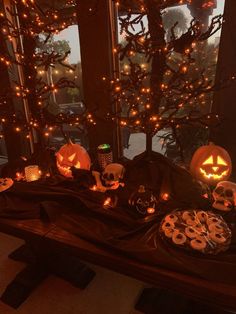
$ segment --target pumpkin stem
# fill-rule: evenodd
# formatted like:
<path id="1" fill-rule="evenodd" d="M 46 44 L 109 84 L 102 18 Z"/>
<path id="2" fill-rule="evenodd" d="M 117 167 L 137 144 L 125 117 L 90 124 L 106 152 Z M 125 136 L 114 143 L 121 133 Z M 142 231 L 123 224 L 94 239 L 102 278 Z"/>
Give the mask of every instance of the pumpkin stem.
<path id="1" fill-rule="evenodd" d="M 66 134 L 63 128 L 63 125 L 61 125 L 60 128 L 60 130 L 67 144 L 73 144 L 68 134 Z"/>
<path id="2" fill-rule="evenodd" d="M 145 186 L 144 185 L 140 185 L 138 191 L 138 193 L 145 193 Z"/>
<path id="3" fill-rule="evenodd" d="M 215 145 L 211 140 L 208 145 Z"/>
<path id="4" fill-rule="evenodd" d="M 67 136 L 67 144 L 70 145 L 74 144 L 69 136 Z"/>

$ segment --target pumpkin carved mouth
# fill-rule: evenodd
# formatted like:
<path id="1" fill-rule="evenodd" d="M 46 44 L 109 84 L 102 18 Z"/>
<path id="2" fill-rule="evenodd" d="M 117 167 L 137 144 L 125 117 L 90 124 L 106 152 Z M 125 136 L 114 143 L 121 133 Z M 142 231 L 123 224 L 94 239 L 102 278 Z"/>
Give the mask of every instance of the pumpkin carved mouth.
<path id="1" fill-rule="evenodd" d="M 224 177 L 228 175 L 228 170 L 226 170 L 220 173 L 221 174 L 213 173 L 207 173 L 204 169 L 200 168 L 200 171 L 203 176 L 208 179 L 212 179 L 217 180 L 223 179 Z"/>
<path id="2" fill-rule="evenodd" d="M 68 176 L 71 176 L 72 172 L 71 174 L 71 167 L 69 166 L 61 166 L 58 162 L 57 164 L 58 170 L 63 173 L 64 173 Z"/>

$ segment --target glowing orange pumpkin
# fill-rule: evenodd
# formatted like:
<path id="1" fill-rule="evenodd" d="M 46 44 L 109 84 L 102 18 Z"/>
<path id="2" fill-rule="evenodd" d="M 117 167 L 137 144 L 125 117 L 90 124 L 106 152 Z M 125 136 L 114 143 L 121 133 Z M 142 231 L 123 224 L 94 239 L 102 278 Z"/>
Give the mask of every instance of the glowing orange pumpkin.
<path id="1" fill-rule="evenodd" d="M 56 154 L 57 163 L 57 167 L 59 171 L 63 176 L 68 177 L 72 177 L 71 167 L 76 167 L 74 168 L 81 169 L 90 170 L 91 162 L 90 158 L 87 152 L 82 146 L 78 144 L 73 144 L 72 142 L 68 142 L 70 143 L 63 145 L 60 149 Z"/>
<path id="2" fill-rule="evenodd" d="M 199 180 L 207 183 L 214 184 L 218 182 L 223 180 L 227 180 L 231 175 L 232 167 L 231 159 L 227 151 L 221 147 L 211 143 L 201 147 L 197 149 L 192 158 L 190 165 L 190 170 L 191 174 Z"/>

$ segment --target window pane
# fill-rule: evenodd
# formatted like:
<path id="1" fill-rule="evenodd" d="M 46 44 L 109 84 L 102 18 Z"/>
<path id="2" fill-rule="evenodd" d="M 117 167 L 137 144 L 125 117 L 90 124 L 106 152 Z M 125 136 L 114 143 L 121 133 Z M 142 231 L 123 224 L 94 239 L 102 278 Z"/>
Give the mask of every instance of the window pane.
<path id="1" fill-rule="evenodd" d="M 63 56 L 67 56 L 62 61 L 57 62 L 53 65 L 48 67 L 46 70 L 44 66 L 38 66 L 37 69 L 38 77 L 48 84 L 56 86 L 61 79 L 65 82 L 65 87 L 59 89 L 55 88 L 51 93 L 47 105 L 47 110 L 54 115 L 64 115 L 68 121 L 75 120 L 76 115 L 78 117 L 86 111 L 84 103 L 82 79 L 82 72 L 80 50 L 80 44 L 78 28 L 78 24 L 72 24 L 61 31 L 51 35 L 49 39 L 46 40 L 48 34 L 43 33 L 39 34 L 39 38 L 37 48 L 38 52 L 47 53 L 57 53 Z M 49 146 L 60 147 L 65 141 L 64 135 L 69 136 L 72 141 L 79 143 L 88 148 L 88 141 L 86 128 L 80 123 L 77 124 L 73 122 L 74 123 L 63 123 L 63 133 L 60 128 L 56 128 L 52 131 L 50 131 L 49 140 Z M 73 11 L 71 11 L 71 15 L 75 16 L 75 6 Z M 66 82 L 72 82 L 71 86 L 67 86 Z"/>
<path id="2" fill-rule="evenodd" d="M 216 1 L 214 7 L 208 10 L 199 12 L 194 6 L 188 5 L 178 6 L 168 9 L 163 17 L 166 34 L 166 41 L 170 40 L 171 29 L 176 22 L 179 22 L 175 30 L 175 34 L 177 37 L 186 32 L 193 18 L 199 19 L 204 26 L 205 31 L 210 24 L 213 17 L 223 13 L 224 7 L 224 0 L 222 1 Z M 221 30 L 219 30 L 211 37 L 205 41 L 196 42 L 194 45 L 192 55 L 194 61 L 188 72 L 189 80 L 194 79 L 199 79 L 199 73 L 204 70 L 205 74 L 209 81 L 215 81 L 216 68 L 219 48 Z M 183 126 L 178 131 L 179 139 L 183 148 L 185 161 L 188 163 L 191 159 L 193 153 L 198 147 L 207 143 L 209 134 L 208 129 L 203 126 L 194 126 Z M 188 112 L 192 106 L 196 107 L 203 115 L 211 112 L 213 97 L 213 92 L 209 93 L 203 94 L 201 96 L 190 101 L 189 106 L 185 107 L 185 112 Z M 170 139 L 164 143 L 164 151 L 167 156 L 180 163 L 180 155 L 176 144 L 171 133 L 171 129 L 166 131 L 170 133 Z M 171 55 L 170 64 L 172 65 L 181 61 L 178 53 L 174 53 Z M 160 132 L 156 135 L 163 140 L 163 136 Z"/>
<path id="3" fill-rule="evenodd" d="M 165 32 L 165 40 L 167 44 L 171 41 L 173 34 L 178 38 L 183 34 L 187 33 L 188 29 L 193 18 L 199 19 L 202 26 L 202 32 L 204 32 L 210 24 L 213 17 L 223 13 L 224 5 L 224 1 L 210 1 L 212 7 L 200 11 L 193 5 L 181 5 L 168 8 L 162 11 L 162 19 Z M 125 32 L 121 27 L 121 20 L 128 19 L 129 11 L 125 11 L 124 6 L 119 6 L 118 22 L 119 44 L 123 46 L 130 42 L 130 56 L 120 60 L 120 65 L 121 79 L 125 77 L 131 78 L 131 66 L 130 59 L 139 64 L 142 71 L 148 74 L 142 81 L 142 87 L 148 88 L 150 84 L 149 80 L 150 76 L 149 74 L 151 63 L 145 54 L 144 50 L 137 51 L 131 39 L 133 33 L 142 40 L 143 29 L 148 30 L 148 22 L 146 14 L 138 21 L 137 8 L 133 8 L 135 14 L 130 14 L 130 19 L 135 20 L 136 18 L 136 23 Z M 199 80 L 199 75 L 203 69 L 208 80 L 214 82 L 220 37 L 220 29 L 206 41 L 198 41 L 192 45 L 191 57 L 194 59 L 187 70 L 182 69 L 188 73 L 185 76 L 186 81 Z M 177 131 L 180 142 L 184 152 L 185 162 L 189 160 L 194 150 L 199 146 L 205 143 L 208 138 L 208 131 L 207 127 L 181 126 Z M 124 157 L 131 158 L 145 150 L 145 135 L 138 126 L 134 129 L 123 125 L 122 132 L 122 140 L 124 151 Z M 154 150 L 166 155 L 174 160 L 179 161 L 179 151 L 170 128 L 161 128 L 161 130 L 153 136 L 152 145 Z M 184 107 L 178 111 L 178 115 L 188 115 L 195 107 L 202 115 L 207 114 L 211 111 L 213 97 L 213 93 L 206 93 L 192 98 Z M 179 69 L 180 64 L 184 63 L 184 57 L 175 48 L 166 58 L 167 65 L 174 69 Z M 132 100 L 134 102 L 134 96 L 130 103 L 124 101 L 120 103 L 123 117 L 128 117 L 127 112 L 131 115 Z M 135 97 L 143 97 L 143 105 L 148 103 L 148 97 L 144 98 L 141 92 L 135 91 Z M 169 81 L 171 73 L 166 70 L 163 82 L 165 84 Z M 165 103 L 160 108 L 159 115 L 166 110 Z M 142 104 L 142 99 L 139 103 L 139 111 Z M 171 114 L 167 110 L 166 114 Z M 171 100 L 176 102 L 176 99 Z"/>

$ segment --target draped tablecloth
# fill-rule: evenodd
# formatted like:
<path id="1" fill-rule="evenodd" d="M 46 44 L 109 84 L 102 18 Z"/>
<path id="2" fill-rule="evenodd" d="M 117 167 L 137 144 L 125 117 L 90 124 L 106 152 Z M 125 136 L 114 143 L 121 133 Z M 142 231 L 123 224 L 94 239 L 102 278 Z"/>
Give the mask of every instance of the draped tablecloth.
<path id="1" fill-rule="evenodd" d="M 99 192 L 95 192 L 81 186 L 78 180 L 64 178 L 60 176 L 54 176 L 50 178 L 32 182 L 15 182 L 13 186 L 0 194 L 0 217 L 12 219 L 30 219 L 35 218 L 48 220 L 76 235 L 99 246 L 153 266 L 157 265 L 165 268 L 187 274 L 191 274 L 209 280 L 231 284 L 236 284 L 236 261 L 235 212 L 232 211 L 224 216 L 232 230 L 232 241 L 228 250 L 215 256 L 208 256 L 201 253 L 187 252 L 164 243 L 158 232 L 160 223 L 164 215 L 176 208 L 198 208 L 209 210 L 209 202 L 203 199 L 188 173 L 180 169 L 170 168 L 166 177 L 161 170 L 157 176 L 157 163 L 145 165 L 136 160 L 128 169 L 126 177 L 126 186 L 108 193 L 118 195 L 118 205 L 114 208 L 104 209 L 102 205 L 107 195 Z M 148 182 L 153 189 L 157 186 L 159 193 L 164 181 L 164 186 L 168 188 L 172 196 L 169 202 L 159 204 L 156 213 L 145 217 L 139 214 L 132 208 L 128 206 L 127 198 L 131 191 L 140 184 Z M 161 176 L 161 184 L 157 185 Z"/>
<path id="2" fill-rule="evenodd" d="M 59 176 L 50 179 L 31 182 L 16 182 L 11 188 L 0 194 L 0 217 L 16 219 L 30 219 L 34 218 L 50 220 L 58 226 L 88 241 L 92 242 L 109 250 L 115 251 L 150 265 L 156 265 L 184 273 L 196 275 L 206 279 L 233 284 L 236 280 L 236 242 L 234 224 L 230 225 L 233 233 L 232 242 L 228 251 L 219 254 L 215 256 L 205 256 L 201 253 L 197 254 L 193 254 L 170 246 L 163 242 L 159 235 L 158 231 L 160 222 L 163 216 L 174 207 L 174 204 L 165 204 L 154 214 L 147 217 L 140 216 L 135 210 L 124 205 L 122 198 L 125 192 L 123 188 L 112 193 L 117 193 L 120 200 L 115 208 L 105 210 L 102 206 L 105 195 L 102 193 L 80 188 L 75 180 L 67 180 Z M 234 211 L 223 218 L 229 221 L 234 221 Z M 186 202 L 183 206 L 187 207 Z"/>

